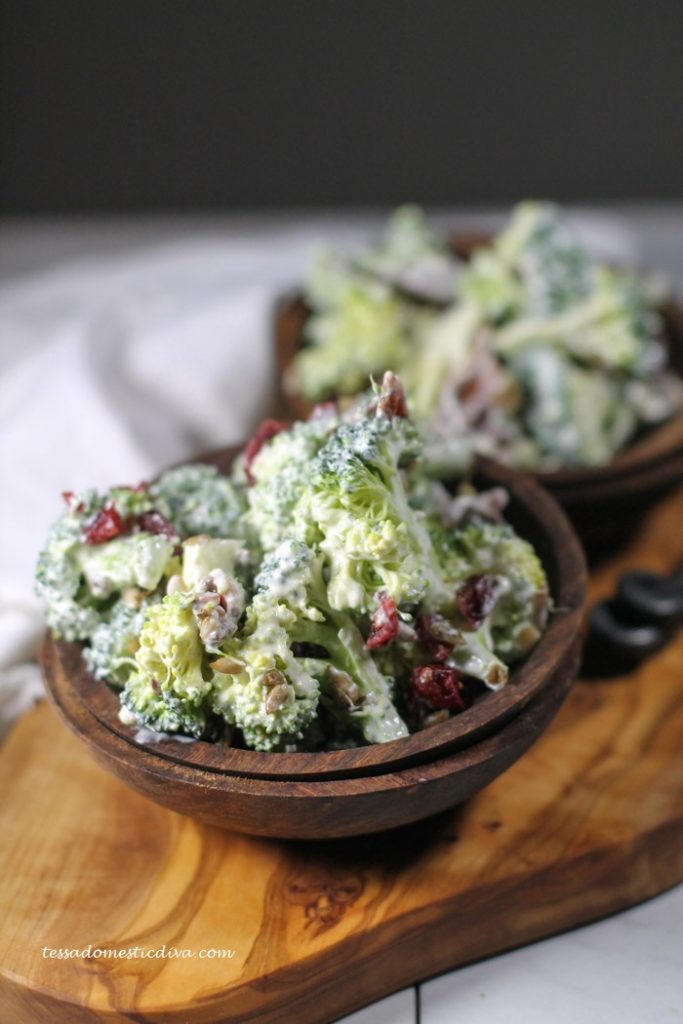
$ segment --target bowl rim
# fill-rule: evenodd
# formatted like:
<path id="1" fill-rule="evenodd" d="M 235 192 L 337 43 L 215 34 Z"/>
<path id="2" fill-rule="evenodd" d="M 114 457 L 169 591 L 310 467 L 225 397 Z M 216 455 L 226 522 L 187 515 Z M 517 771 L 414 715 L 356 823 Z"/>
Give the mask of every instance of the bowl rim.
<path id="1" fill-rule="evenodd" d="M 416 822 L 471 798 L 516 762 L 541 735 L 564 702 L 576 673 L 580 652 L 580 636 L 575 637 L 569 656 L 547 685 L 514 719 L 476 744 L 421 765 L 409 765 L 394 772 L 371 776 L 316 780 L 265 779 L 214 773 L 161 757 L 153 750 L 133 746 L 87 712 L 69 677 L 63 674 L 55 660 L 59 655 L 54 640 L 47 634 L 39 657 L 46 677 L 48 695 L 63 721 L 90 750 L 95 759 L 135 791 L 165 807 L 211 825 L 263 837 L 294 840 L 337 840 L 401 827 Z"/>
<path id="2" fill-rule="evenodd" d="M 487 694 L 467 710 L 445 722 L 397 740 L 345 750 L 289 753 L 267 753 L 231 747 L 219 742 L 170 738 L 151 742 L 137 740 L 141 728 L 122 724 L 118 717 L 119 699 L 110 685 L 91 676 L 82 657 L 82 644 L 53 639 L 63 672 L 69 676 L 85 708 L 108 729 L 135 746 L 149 750 L 170 761 L 214 773 L 265 779 L 318 780 L 384 774 L 412 764 L 424 763 L 480 741 L 515 717 L 547 684 L 567 654 L 582 627 L 587 583 L 587 569 L 584 554 L 573 528 L 557 502 L 530 477 L 482 458 L 477 464 L 477 480 L 484 486 L 504 486 L 509 491 L 511 516 L 532 524 L 551 556 L 551 563 L 544 566 L 550 577 L 556 611 L 550 617 L 547 628 L 530 654 L 512 671 L 509 682 L 502 689 Z M 199 459 L 225 471 L 241 446 L 232 446 Z"/>
<path id="3" fill-rule="evenodd" d="M 400 789 L 427 781 L 437 781 L 453 774 L 454 768 L 473 767 L 488 759 L 492 750 L 498 750 L 508 733 L 532 734 L 530 742 L 535 738 L 535 709 L 552 704 L 560 705 L 569 692 L 580 657 L 580 637 L 575 635 L 568 649 L 568 661 L 557 667 L 547 685 L 526 704 L 521 714 L 505 722 L 501 729 L 485 735 L 479 742 L 466 747 L 447 750 L 427 763 L 413 763 L 397 766 L 395 770 L 369 775 L 354 775 L 313 779 L 294 779 L 282 774 L 266 777 L 208 770 L 199 765 L 170 759 L 151 746 L 131 742 L 98 718 L 89 714 L 72 679 L 65 675 L 66 685 L 56 681 L 50 662 L 59 652 L 55 640 L 46 632 L 40 656 L 49 685 L 48 693 L 53 703 L 72 729 L 94 748 L 100 748 L 118 761 L 128 764 L 140 753 L 151 757 L 146 767 L 170 774 L 188 784 L 201 784 L 219 793 L 226 790 L 245 796 L 294 796 L 304 800 L 325 800 L 339 798 L 370 796 Z"/>

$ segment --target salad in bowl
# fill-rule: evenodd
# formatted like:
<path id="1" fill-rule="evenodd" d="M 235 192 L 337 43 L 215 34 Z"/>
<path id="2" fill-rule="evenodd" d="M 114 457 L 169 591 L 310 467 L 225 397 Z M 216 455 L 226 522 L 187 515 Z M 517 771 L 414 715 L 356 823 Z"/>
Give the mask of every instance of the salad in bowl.
<path id="1" fill-rule="evenodd" d="M 350 257 L 324 252 L 313 266 L 304 293 L 309 314 L 303 326 L 302 344 L 285 372 L 285 392 L 311 403 L 363 389 L 367 375 L 391 368 L 402 376 L 413 411 L 426 439 L 425 458 L 434 466 L 453 470 L 474 454 L 491 455 L 513 466 L 541 472 L 605 465 L 644 431 L 671 418 L 683 405 L 681 378 L 669 366 L 662 315 L 663 289 L 655 280 L 599 261 L 584 245 L 559 207 L 542 201 L 518 204 L 504 230 L 478 247 L 463 261 L 417 207 L 403 207 L 393 215 L 384 240 L 364 253 Z"/>
<path id="2" fill-rule="evenodd" d="M 507 493 L 501 486 L 478 493 L 468 484 L 453 493 L 425 473 L 420 434 L 411 419 L 402 382 L 388 371 L 380 384 L 343 410 L 331 402 L 317 407 L 306 422 L 264 422 L 224 476 L 211 465 L 193 464 L 172 469 L 150 484 L 65 494 L 65 513 L 53 524 L 37 564 L 36 589 L 46 603 L 48 624 L 56 637 L 80 643 L 92 676 L 118 691 L 121 721 L 158 735 L 221 741 L 252 750 L 270 752 L 340 750 L 398 739 L 457 715 L 488 691 L 506 686 L 512 665 L 530 653 L 546 629 L 551 603 L 544 567 L 533 547 L 504 520 Z"/>

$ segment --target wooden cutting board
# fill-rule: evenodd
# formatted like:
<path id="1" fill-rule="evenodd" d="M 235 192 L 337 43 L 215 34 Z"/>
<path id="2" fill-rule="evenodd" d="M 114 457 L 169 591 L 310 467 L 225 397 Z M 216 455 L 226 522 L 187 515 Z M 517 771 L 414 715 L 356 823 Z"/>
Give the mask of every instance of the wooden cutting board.
<path id="1" fill-rule="evenodd" d="M 322 1024 L 418 979 L 614 912 L 653 895 L 683 879 L 683 633 L 676 641 L 630 676 L 607 682 L 577 684 L 549 731 L 512 769 L 465 806 L 397 834 L 317 844 L 252 839 L 197 824 L 146 801 L 101 770 L 43 702 L 22 719 L 0 754 L 0 1016 L 1 1024 L 78 1024 L 127 1021 L 182 1024 L 232 1022 Z M 592 597 L 607 595 L 619 571 L 631 565 L 668 570 L 683 553 L 683 492 L 657 509 L 629 550 L 593 575 Z M 42 955 L 43 948 L 82 950 L 90 946 L 109 955 L 60 959 Z M 114 959 L 110 954 L 136 948 L 158 952 L 156 957 Z M 180 960 L 160 957 L 162 948 L 191 951 Z M 207 959 L 201 950 L 230 950 L 233 957 Z"/>

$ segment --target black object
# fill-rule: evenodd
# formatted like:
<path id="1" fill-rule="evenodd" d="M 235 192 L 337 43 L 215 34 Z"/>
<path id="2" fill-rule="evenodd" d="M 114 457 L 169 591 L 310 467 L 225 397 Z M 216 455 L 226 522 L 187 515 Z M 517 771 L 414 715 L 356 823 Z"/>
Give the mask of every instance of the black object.
<path id="1" fill-rule="evenodd" d="M 632 669 L 642 661 L 664 647 L 683 622 L 683 562 L 670 576 L 639 570 L 624 573 L 619 579 L 615 596 L 607 601 L 598 602 L 591 611 L 589 618 L 589 632 L 584 651 L 582 674 L 588 677 L 616 675 Z"/>

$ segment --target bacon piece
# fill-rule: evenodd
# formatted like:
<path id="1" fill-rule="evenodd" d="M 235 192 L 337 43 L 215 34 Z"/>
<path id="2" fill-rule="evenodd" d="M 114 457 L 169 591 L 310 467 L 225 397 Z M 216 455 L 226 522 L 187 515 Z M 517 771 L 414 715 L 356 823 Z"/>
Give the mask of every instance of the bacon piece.
<path id="1" fill-rule="evenodd" d="M 482 574 L 476 574 L 469 577 L 458 589 L 456 593 L 456 605 L 470 628 L 475 629 L 481 625 L 492 609 L 496 598 L 495 580 L 490 576 Z"/>
<path id="2" fill-rule="evenodd" d="M 101 509 L 84 529 L 83 539 L 86 544 L 95 545 L 104 543 L 121 535 L 126 532 L 126 524 L 114 506 L 110 504 Z"/>
<path id="3" fill-rule="evenodd" d="M 251 471 L 251 465 L 265 443 L 282 431 L 287 429 L 287 425 L 281 422 L 270 419 L 263 421 L 245 447 L 244 456 L 244 467 L 248 484 L 253 485 L 256 481 Z"/>
<path id="4" fill-rule="evenodd" d="M 448 668 L 443 665 L 434 664 L 418 666 L 413 669 L 410 682 L 411 689 L 418 698 L 432 709 L 446 709 L 456 712 L 462 712 L 467 708 L 470 702 L 464 683 L 464 675 L 458 669 Z"/>
<path id="5" fill-rule="evenodd" d="M 385 647 L 398 637 L 400 630 L 399 618 L 395 602 L 386 592 L 381 592 L 378 596 L 379 603 L 371 621 L 371 630 L 365 645 L 366 650 L 378 649 Z"/>

